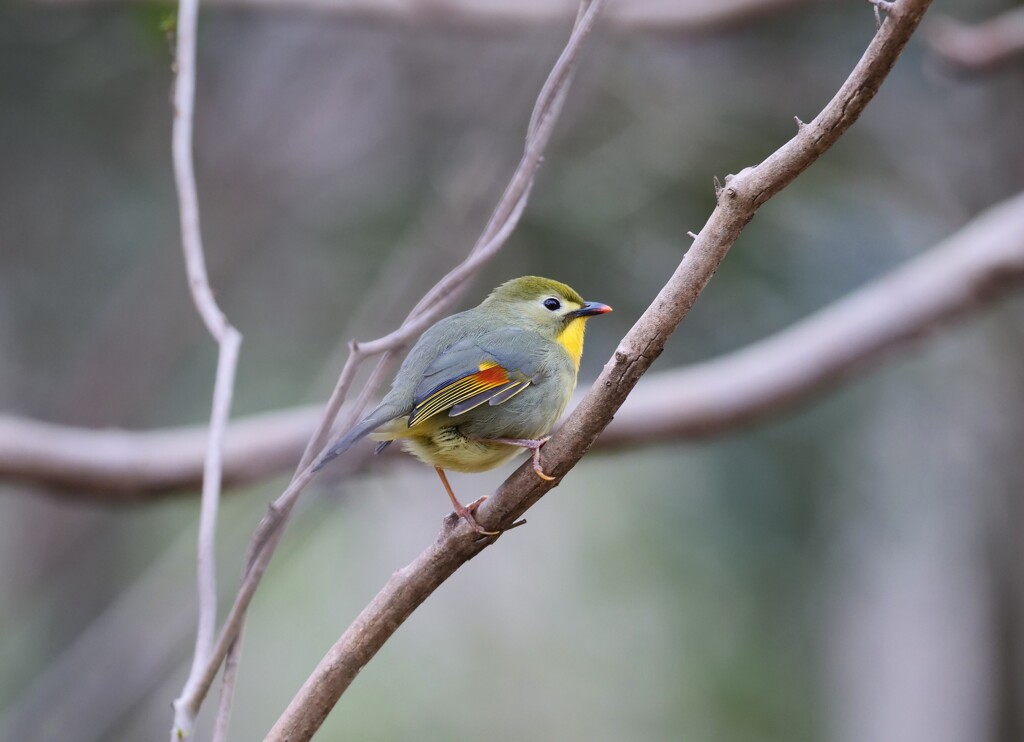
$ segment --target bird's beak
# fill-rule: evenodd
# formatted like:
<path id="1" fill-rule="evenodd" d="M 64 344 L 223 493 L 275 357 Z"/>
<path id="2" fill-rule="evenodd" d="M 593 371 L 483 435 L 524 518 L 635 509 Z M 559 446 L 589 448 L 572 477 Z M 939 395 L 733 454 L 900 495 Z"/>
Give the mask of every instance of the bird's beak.
<path id="1" fill-rule="evenodd" d="M 580 308 L 570 313 L 572 317 L 586 317 L 608 313 L 612 311 L 611 307 L 605 304 L 597 302 L 585 302 Z"/>

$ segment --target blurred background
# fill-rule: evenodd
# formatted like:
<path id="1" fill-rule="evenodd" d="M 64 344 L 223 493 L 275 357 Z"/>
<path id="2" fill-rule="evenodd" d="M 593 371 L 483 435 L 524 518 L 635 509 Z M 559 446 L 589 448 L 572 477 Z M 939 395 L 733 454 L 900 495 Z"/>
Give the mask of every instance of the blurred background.
<path id="1" fill-rule="evenodd" d="M 690 740 L 696 742 L 1008 742 L 1024 739 L 1024 578 L 1019 534 L 1024 514 L 1024 297 L 1016 296 L 930 339 L 810 406 L 705 442 L 666 444 L 588 456 L 515 530 L 456 574 L 395 635 L 344 696 L 317 738 L 363 740 Z M 234 407 L 235 416 L 325 400 L 344 358 L 346 340 L 384 333 L 469 249 L 518 160 L 531 105 L 570 28 L 569 16 L 532 23 L 391 18 L 295 7 L 205 9 L 199 35 L 196 158 L 207 260 L 219 302 L 244 336 Z M 182 266 L 170 156 L 170 53 L 161 25 L 171 5 L 82 3 L 0 5 L 0 410 L 77 426 L 147 429 L 206 421 L 217 353 L 192 307 Z M 591 325 L 580 379 L 585 386 L 661 286 L 715 205 L 711 179 L 756 163 L 793 135 L 793 115 L 809 121 L 838 89 L 875 31 L 870 7 L 855 0 L 816 0 L 700 32 L 604 25 L 590 42 L 521 228 L 469 291 L 465 307 L 508 278 L 533 272 L 562 280 L 616 311 Z M 654 367 L 654 372 L 722 354 L 779 330 L 911 258 L 1024 186 L 1024 64 L 964 77 L 939 64 L 918 34 L 861 121 L 821 160 L 757 215 Z M 0 740 L 164 740 L 193 649 L 197 494 L 190 491 L 123 506 L 10 481 L 0 482 Z M 449 506 L 433 472 L 411 460 L 308 490 L 250 612 L 232 729 L 234 740 L 261 739 L 330 644 L 391 575 L 432 540 Z M 226 495 L 219 528 L 220 589 L 225 603 L 235 593 L 247 536 L 286 481 L 283 476 Z M 930 12 L 977 22 L 1011 6 L 996 0 L 938 0 Z M 491 491 L 512 468 L 452 479 L 464 500 Z M 207 700 L 198 739 L 207 738 L 215 700 Z"/>

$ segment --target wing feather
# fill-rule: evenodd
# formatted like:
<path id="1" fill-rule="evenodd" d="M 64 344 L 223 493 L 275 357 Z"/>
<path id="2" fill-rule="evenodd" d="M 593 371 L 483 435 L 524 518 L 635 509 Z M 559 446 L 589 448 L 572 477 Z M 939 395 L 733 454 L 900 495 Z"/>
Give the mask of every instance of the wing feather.
<path id="1" fill-rule="evenodd" d="M 408 420 L 409 428 L 441 413 L 446 413 L 454 418 L 486 403 L 493 405 L 501 404 L 540 380 L 543 339 L 531 332 L 515 328 L 504 328 L 471 339 L 466 338 L 445 349 L 428 366 L 414 392 L 413 405 Z"/>
<path id="2" fill-rule="evenodd" d="M 496 394 L 488 399 L 489 405 L 494 406 L 502 404 L 526 389 L 533 382 L 528 379 L 515 385 L 509 385 L 506 389 L 498 390 Z"/>
<path id="3" fill-rule="evenodd" d="M 481 404 L 505 389 L 511 381 L 508 371 L 493 361 L 486 361 L 480 364 L 477 370 L 441 383 L 427 394 L 424 399 L 415 404 L 407 425 L 411 427 L 435 415 L 486 394 L 477 404 Z M 472 407 L 467 407 L 459 412 L 465 412 Z"/>
<path id="4" fill-rule="evenodd" d="M 527 381 L 511 381 L 504 385 L 483 391 L 452 406 L 448 413 L 453 418 L 489 402 L 492 406 L 502 403 L 524 389 L 531 383 Z"/>

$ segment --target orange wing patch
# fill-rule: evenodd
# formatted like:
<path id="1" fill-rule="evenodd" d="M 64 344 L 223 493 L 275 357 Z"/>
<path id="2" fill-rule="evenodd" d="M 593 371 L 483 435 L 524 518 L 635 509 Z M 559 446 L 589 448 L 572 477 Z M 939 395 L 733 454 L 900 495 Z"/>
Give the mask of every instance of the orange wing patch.
<path id="1" fill-rule="evenodd" d="M 491 360 L 478 365 L 478 371 L 470 373 L 442 385 L 434 390 L 415 406 L 408 420 L 408 426 L 411 427 L 433 416 L 486 391 L 507 385 L 511 381 L 507 370 Z"/>

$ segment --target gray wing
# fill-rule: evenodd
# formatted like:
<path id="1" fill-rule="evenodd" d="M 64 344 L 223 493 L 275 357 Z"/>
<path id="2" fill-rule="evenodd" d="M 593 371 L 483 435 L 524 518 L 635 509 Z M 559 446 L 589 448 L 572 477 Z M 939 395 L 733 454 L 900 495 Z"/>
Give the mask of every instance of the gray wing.
<path id="1" fill-rule="evenodd" d="M 548 341 L 531 331 L 508 328 L 487 333 L 480 337 L 461 340 L 439 354 L 427 368 L 414 392 L 413 409 L 409 419 L 410 427 L 443 411 L 453 418 L 483 404 L 498 405 L 510 399 L 540 379 L 542 371 L 541 360 Z"/>

